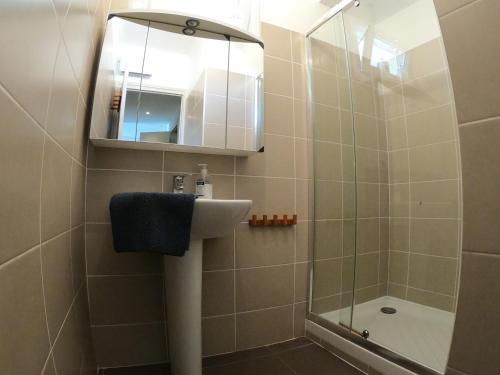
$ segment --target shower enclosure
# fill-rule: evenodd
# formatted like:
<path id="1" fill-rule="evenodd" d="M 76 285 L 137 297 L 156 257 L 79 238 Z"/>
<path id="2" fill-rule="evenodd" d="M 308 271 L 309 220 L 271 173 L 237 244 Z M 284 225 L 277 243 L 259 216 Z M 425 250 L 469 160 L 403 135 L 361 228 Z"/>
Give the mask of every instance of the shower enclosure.
<path id="1" fill-rule="evenodd" d="M 307 36 L 308 70 L 312 135 L 314 183 L 314 258 L 312 263 L 309 320 L 347 337 L 355 338 L 361 345 L 422 374 L 444 373 L 452 337 L 459 280 L 462 218 L 461 179 L 457 120 L 447 61 L 433 0 L 375 0 L 343 1 L 326 16 Z"/>

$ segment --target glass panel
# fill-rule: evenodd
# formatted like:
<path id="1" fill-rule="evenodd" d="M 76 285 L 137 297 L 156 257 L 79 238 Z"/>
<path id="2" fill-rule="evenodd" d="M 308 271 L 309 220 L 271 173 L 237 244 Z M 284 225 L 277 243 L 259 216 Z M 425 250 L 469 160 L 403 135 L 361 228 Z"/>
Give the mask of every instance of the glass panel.
<path id="1" fill-rule="evenodd" d="M 228 94 L 227 143 L 226 147 L 230 149 L 259 150 L 263 145 L 262 134 L 263 77 L 263 56 L 264 52 L 262 47 L 258 44 L 245 42 L 236 38 L 231 38 L 230 43 L 229 73 L 228 80 Z"/>
<path id="2" fill-rule="evenodd" d="M 139 88 L 128 83 L 128 92 L 132 93 L 131 99 L 138 95 L 138 103 L 127 99 L 127 107 L 131 107 L 130 119 L 133 120 L 132 108 L 136 105 L 137 111 L 137 125 L 135 131 L 135 141 L 176 143 L 196 146 L 225 147 L 227 71 L 228 63 L 229 43 L 224 36 L 197 30 L 195 36 L 182 35 L 182 27 L 156 23 L 151 23 L 149 31 L 142 73 Z M 221 130 L 213 133 L 214 126 Z"/>
<path id="3" fill-rule="evenodd" d="M 125 98 L 127 93 L 127 83 L 132 87 L 138 87 L 140 83 L 140 74 L 142 70 L 144 53 L 148 29 L 148 22 L 130 22 L 116 17 L 109 20 L 101 55 L 94 99 L 92 122 L 92 137 L 130 140 L 134 140 L 136 119 L 133 118 L 132 129 L 126 129 L 120 128 L 119 124 L 123 122 Z M 137 108 L 137 98 L 135 108 Z"/>
<path id="4" fill-rule="evenodd" d="M 364 0 L 358 8 L 351 8 L 344 14 L 349 66 L 353 96 L 356 161 L 356 213 L 357 219 L 355 296 L 353 311 L 352 330 L 359 333 L 368 329 L 370 340 L 436 371 L 444 372 L 452 335 L 456 298 L 460 248 L 460 168 L 458 152 L 457 124 L 447 63 L 433 0 Z"/>
<path id="5" fill-rule="evenodd" d="M 351 93 L 348 76 L 346 49 L 342 18 L 340 14 L 317 29 L 308 39 L 309 68 L 311 84 L 314 168 L 314 229 L 314 261 L 311 311 L 322 318 L 345 327 L 350 327 L 352 299 L 354 280 L 355 235 L 356 231 L 355 212 L 356 201 L 355 186 L 355 164 Z"/>

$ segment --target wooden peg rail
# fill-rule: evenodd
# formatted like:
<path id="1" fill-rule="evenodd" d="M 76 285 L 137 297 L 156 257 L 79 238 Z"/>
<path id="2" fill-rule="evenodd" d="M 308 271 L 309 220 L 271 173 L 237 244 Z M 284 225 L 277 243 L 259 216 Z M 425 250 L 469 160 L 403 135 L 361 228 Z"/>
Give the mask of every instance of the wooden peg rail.
<path id="1" fill-rule="evenodd" d="M 263 215 L 262 219 L 257 219 L 257 215 L 252 215 L 252 217 L 249 221 L 249 226 L 291 226 L 297 224 L 297 216 L 295 213 L 290 219 L 288 215 L 284 215 L 280 220 L 277 215 L 273 215 L 270 219 L 267 215 Z"/>

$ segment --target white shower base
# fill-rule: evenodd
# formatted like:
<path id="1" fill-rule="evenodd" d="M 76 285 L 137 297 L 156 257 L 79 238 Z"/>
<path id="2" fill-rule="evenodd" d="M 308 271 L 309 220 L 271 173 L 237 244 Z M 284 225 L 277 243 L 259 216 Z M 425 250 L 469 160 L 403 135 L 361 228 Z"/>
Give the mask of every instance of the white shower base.
<path id="1" fill-rule="evenodd" d="M 367 329 L 370 334 L 369 339 L 375 343 L 418 363 L 441 373 L 445 371 L 452 337 L 454 321 L 454 314 L 449 312 L 411 302 L 388 296 L 384 296 L 355 306 L 353 317 L 353 329 L 360 331 Z M 343 324 L 349 324 L 349 308 L 320 314 L 322 318 L 338 324 L 341 316 Z M 397 314 L 384 314 L 379 310 L 385 306 L 397 308 Z"/>

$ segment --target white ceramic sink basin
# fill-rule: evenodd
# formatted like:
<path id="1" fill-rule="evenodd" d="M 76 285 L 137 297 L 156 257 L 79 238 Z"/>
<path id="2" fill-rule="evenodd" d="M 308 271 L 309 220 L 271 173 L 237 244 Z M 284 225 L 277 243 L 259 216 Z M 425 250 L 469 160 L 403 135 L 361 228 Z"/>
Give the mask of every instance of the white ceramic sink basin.
<path id="1" fill-rule="evenodd" d="M 252 201 L 248 200 L 227 200 L 205 199 L 197 199 L 195 203 L 192 222 L 191 235 L 191 241 L 195 240 L 221 237 L 231 233 L 234 227 L 246 217 L 252 205 Z"/>
<path id="2" fill-rule="evenodd" d="M 190 246 L 183 257 L 164 256 L 164 262 L 167 316 L 169 353 L 172 375 L 202 375 L 201 302 L 202 294 L 202 277 L 203 239 L 220 237 L 231 233 L 237 224 L 245 218 L 251 208 L 252 200 L 218 200 L 196 199 L 194 208 L 191 231 Z"/>

